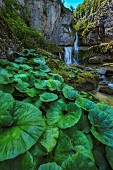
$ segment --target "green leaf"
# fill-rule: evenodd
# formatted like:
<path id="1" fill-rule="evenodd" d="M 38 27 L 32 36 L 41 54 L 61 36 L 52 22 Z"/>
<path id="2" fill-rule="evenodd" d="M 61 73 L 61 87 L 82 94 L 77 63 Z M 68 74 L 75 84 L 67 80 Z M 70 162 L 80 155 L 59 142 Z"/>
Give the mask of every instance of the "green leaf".
<path id="1" fill-rule="evenodd" d="M 50 163 L 49 161 L 49 163 L 41 165 L 38 170 L 62 170 L 60 166 L 59 166 L 55 163 L 54 162 Z"/>
<path id="2" fill-rule="evenodd" d="M 17 74 L 13 77 L 15 78 L 19 78 L 23 81 L 28 82 L 29 78 L 29 74 L 27 73 L 23 73 L 21 74 Z"/>
<path id="3" fill-rule="evenodd" d="M 4 85 L 6 84 L 0 84 L 0 90 L 6 93 L 8 93 L 12 94 L 14 91 L 14 85 L 10 83 L 11 84 Z"/>
<path id="4" fill-rule="evenodd" d="M 59 137 L 59 129 L 58 128 L 48 127 L 47 128 L 44 133 L 40 142 L 47 150 L 49 152 L 51 152 L 54 148 L 57 142 L 57 138 Z"/>
<path id="5" fill-rule="evenodd" d="M 19 155 L 25 152 L 31 148 L 38 140 L 39 138 L 42 134 L 45 129 L 45 123 L 42 117 L 42 115 L 39 109 L 32 105 L 27 103 L 20 102 L 16 102 L 16 104 L 13 113 L 14 120 L 12 125 L 11 123 L 11 125 L 1 129 L 0 138 L 0 161 L 1 161 L 14 158 Z M 4 114 L 6 113 L 5 111 Z"/>
<path id="6" fill-rule="evenodd" d="M 112 168 L 113 170 L 113 147 L 108 147 L 107 145 L 106 150 L 106 154 L 108 161 Z"/>
<path id="7" fill-rule="evenodd" d="M 36 99 L 35 100 L 33 103 L 38 109 L 42 104 L 42 101 L 38 98 Z"/>
<path id="8" fill-rule="evenodd" d="M 47 73 L 51 71 L 51 69 L 46 65 L 40 65 L 38 68 L 39 70 L 45 73 Z"/>
<path id="9" fill-rule="evenodd" d="M 59 164 L 62 164 L 63 160 L 64 161 L 69 157 L 74 154 L 73 146 L 69 137 L 63 133 L 62 132 L 61 130 L 60 135 L 58 139 L 58 142 L 55 148 L 54 152 L 54 156 L 53 161 L 54 161 Z"/>
<path id="10" fill-rule="evenodd" d="M 34 86 L 38 89 L 42 89 L 42 90 L 47 88 L 46 81 L 44 80 L 36 80 L 34 84 Z"/>
<path id="11" fill-rule="evenodd" d="M 14 62 L 18 63 L 22 63 L 21 64 L 26 62 L 28 59 L 24 57 L 19 57 L 15 59 Z"/>
<path id="12" fill-rule="evenodd" d="M 49 88 L 49 90 L 54 91 L 54 90 L 61 91 L 62 85 L 62 83 L 60 81 L 56 80 L 54 80 L 50 79 L 46 81 L 47 85 Z"/>
<path id="13" fill-rule="evenodd" d="M 45 65 L 46 63 L 44 58 L 33 58 L 29 60 L 29 63 L 33 64 L 37 65 L 35 64 L 41 65 Z"/>
<path id="14" fill-rule="evenodd" d="M 79 107 L 74 103 L 65 104 L 62 100 L 58 100 L 58 101 L 52 104 L 49 110 L 48 110 L 46 115 L 47 119 L 47 123 L 50 125 L 55 125 L 61 128 L 62 129 L 64 129 L 72 126 L 76 124 L 79 120 L 81 116 L 82 112 L 81 108 Z"/>
<path id="15" fill-rule="evenodd" d="M 44 157 L 48 154 L 46 149 L 38 142 L 29 150 L 29 151 L 33 157 L 34 163 L 35 168 L 34 169 L 44 163 Z"/>
<path id="16" fill-rule="evenodd" d="M 7 126 L 8 126 L 13 123 L 13 109 L 15 102 L 14 98 L 9 94 L 5 93 L 4 94 L 1 90 L 0 93 L 0 126 L 4 127 Z"/>
<path id="17" fill-rule="evenodd" d="M 4 59 L 0 59 L 0 65 L 4 66 L 9 65 L 12 63 L 10 62 L 9 61 Z"/>
<path id="18" fill-rule="evenodd" d="M 96 166 L 97 164 L 98 169 L 107 170 L 111 170 L 111 169 L 107 161 L 105 156 L 105 152 L 104 147 L 99 144 L 99 145 L 95 147 L 94 145 L 93 153 L 95 161 Z"/>
<path id="19" fill-rule="evenodd" d="M 51 74 L 51 79 L 60 81 L 62 84 L 64 81 L 64 79 L 62 78 L 63 77 L 58 74 L 49 73 L 50 76 Z"/>
<path id="20" fill-rule="evenodd" d="M 33 68 L 29 66 L 30 65 L 24 64 L 20 64 L 19 66 L 24 70 L 31 70 Z"/>
<path id="21" fill-rule="evenodd" d="M 23 92 L 23 94 L 26 90 L 28 86 L 29 88 L 29 83 L 27 83 L 21 80 L 22 79 L 19 80 L 18 78 L 17 82 L 18 80 L 18 84 L 15 85 L 15 87 L 19 92 Z"/>
<path id="22" fill-rule="evenodd" d="M 50 102 L 55 100 L 59 97 L 57 95 L 53 93 L 48 93 L 46 92 L 41 95 L 40 96 L 40 100 L 43 102 Z"/>
<path id="23" fill-rule="evenodd" d="M 77 98 L 75 103 L 79 106 L 83 108 L 84 110 L 88 110 L 92 109 L 96 107 L 96 104 L 93 102 L 87 99 L 80 96 L 80 97 Z"/>
<path id="24" fill-rule="evenodd" d="M 6 84 L 10 83 L 10 79 L 12 76 L 12 74 L 8 73 L 9 72 L 5 69 L 0 68 L 0 84 Z"/>
<path id="25" fill-rule="evenodd" d="M 64 161 L 61 167 L 62 167 L 62 170 L 97 170 L 97 168 L 96 168 L 94 163 L 90 158 L 85 155 L 84 154 L 84 149 L 82 152 L 78 152 L 70 157 Z"/>
<path id="26" fill-rule="evenodd" d="M 19 169 L 23 170 L 27 170 L 25 169 L 30 170 L 34 170 L 34 161 L 32 155 L 31 156 L 30 152 L 27 151 L 26 153 L 18 156 L 14 159 L 12 159 L 0 162 L 0 168 L 3 170 L 21 170 Z"/>
<path id="27" fill-rule="evenodd" d="M 76 127 L 80 130 L 85 133 L 89 133 L 90 131 L 90 126 L 88 118 L 83 112 L 82 115 L 80 119 L 76 125 Z"/>
<path id="28" fill-rule="evenodd" d="M 26 88 L 25 92 L 26 92 L 28 96 L 32 97 L 36 96 L 37 92 L 38 91 L 34 88 Z"/>
<path id="29" fill-rule="evenodd" d="M 64 96 L 66 96 L 64 97 L 70 100 L 73 100 L 77 98 L 79 95 L 78 93 L 73 87 L 66 85 L 63 89 L 62 91 Z"/>
<path id="30" fill-rule="evenodd" d="M 89 111 L 89 113 L 88 117 L 90 121 L 90 122 L 92 125 L 91 131 L 92 133 L 95 137 L 96 138 L 102 143 L 109 146 L 113 146 L 113 109 L 109 107 L 111 106 L 109 106 L 104 104 L 97 104 L 97 107 Z"/>

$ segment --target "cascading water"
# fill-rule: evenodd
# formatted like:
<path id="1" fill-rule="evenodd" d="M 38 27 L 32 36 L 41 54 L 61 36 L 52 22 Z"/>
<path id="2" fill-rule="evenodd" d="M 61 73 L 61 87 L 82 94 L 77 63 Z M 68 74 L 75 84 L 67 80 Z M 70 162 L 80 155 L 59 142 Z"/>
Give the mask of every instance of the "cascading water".
<path id="1" fill-rule="evenodd" d="M 64 60 L 66 64 L 67 65 L 71 65 L 72 63 L 72 53 L 73 47 L 64 47 L 65 53 Z"/>
<path id="2" fill-rule="evenodd" d="M 64 47 L 65 52 L 64 56 L 64 60 L 66 64 L 66 65 L 77 64 L 78 62 L 78 34 L 76 31 L 76 38 L 74 43 L 74 47 L 69 46 L 71 47 Z M 72 57 L 72 54 L 74 50 L 74 57 Z"/>
<path id="3" fill-rule="evenodd" d="M 76 38 L 74 44 L 74 59 L 77 64 L 78 61 L 78 50 L 79 52 L 78 45 L 78 33 L 76 31 Z"/>

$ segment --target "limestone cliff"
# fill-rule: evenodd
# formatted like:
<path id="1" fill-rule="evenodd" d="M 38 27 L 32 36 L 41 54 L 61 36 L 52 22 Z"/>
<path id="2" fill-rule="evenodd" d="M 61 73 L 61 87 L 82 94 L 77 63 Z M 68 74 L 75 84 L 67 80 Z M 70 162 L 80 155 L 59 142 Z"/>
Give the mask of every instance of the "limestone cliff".
<path id="1" fill-rule="evenodd" d="M 80 32 L 81 38 L 81 44 L 86 45 L 93 45 L 102 43 L 112 41 L 113 39 L 113 0 L 95 0 L 89 1 L 91 0 L 85 0 L 83 4 L 81 5 L 82 13 L 82 15 L 79 7 L 77 11 L 75 11 L 74 20 L 74 28 L 78 30 Z M 80 16 L 77 19 L 78 12 Z M 89 5 L 89 9 L 88 7 Z M 85 13 L 84 11 L 85 9 Z"/>
<path id="2" fill-rule="evenodd" d="M 71 11 L 67 9 L 62 5 L 60 0 L 17 0 L 24 6 L 28 6 L 28 7 L 31 12 L 31 26 L 39 29 L 44 33 L 46 41 L 53 43 L 55 43 L 58 45 L 68 45 L 73 43 L 74 39 L 73 31 L 72 30 L 71 25 L 72 19 L 72 15 Z"/>

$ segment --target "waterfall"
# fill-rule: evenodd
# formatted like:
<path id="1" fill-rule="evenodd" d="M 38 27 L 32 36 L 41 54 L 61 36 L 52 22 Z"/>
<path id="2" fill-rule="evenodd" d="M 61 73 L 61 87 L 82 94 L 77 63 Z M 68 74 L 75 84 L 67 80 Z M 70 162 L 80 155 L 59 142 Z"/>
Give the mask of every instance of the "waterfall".
<path id="1" fill-rule="evenodd" d="M 78 45 L 78 33 L 76 31 L 76 38 L 74 44 L 74 59 L 77 64 L 78 61 L 78 50 L 79 52 Z"/>
<path id="2" fill-rule="evenodd" d="M 74 47 L 68 46 L 70 47 L 64 47 L 65 52 L 64 56 L 64 60 L 66 64 L 66 65 L 77 64 L 78 62 L 78 34 L 76 31 L 76 38 L 74 43 Z M 74 51 L 74 56 L 72 56 L 72 54 Z"/>
<path id="3" fill-rule="evenodd" d="M 65 60 L 66 65 L 71 65 L 72 63 L 72 53 L 73 47 L 64 47 L 65 53 L 64 58 L 64 62 Z"/>

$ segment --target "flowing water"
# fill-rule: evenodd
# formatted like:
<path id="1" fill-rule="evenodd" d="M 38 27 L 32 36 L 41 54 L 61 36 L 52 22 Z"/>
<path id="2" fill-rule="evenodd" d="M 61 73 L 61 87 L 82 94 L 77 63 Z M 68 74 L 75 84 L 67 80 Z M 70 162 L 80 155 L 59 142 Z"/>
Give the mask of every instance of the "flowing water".
<path id="1" fill-rule="evenodd" d="M 65 52 L 64 56 L 64 60 L 66 64 L 66 65 L 77 64 L 78 62 L 78 50 L 79 52 L 78 47 L 78 34 L 76 31 L 76 38 L 74 43 L 74 47 L 70 46 L 68 47 L 64 47 Z M 71 55 L 74 53 L 74 56 Z"/>

